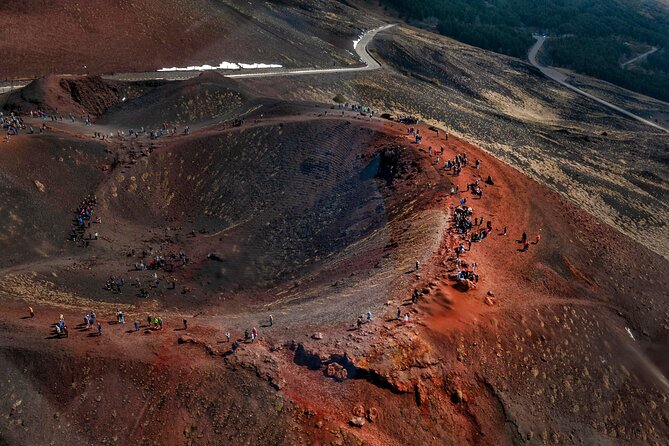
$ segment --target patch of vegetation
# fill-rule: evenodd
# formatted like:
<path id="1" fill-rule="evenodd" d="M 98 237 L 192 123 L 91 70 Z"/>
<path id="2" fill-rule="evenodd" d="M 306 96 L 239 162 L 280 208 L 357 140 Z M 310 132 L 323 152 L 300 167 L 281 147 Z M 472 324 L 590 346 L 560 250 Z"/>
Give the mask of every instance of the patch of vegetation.
<path id="1" fill-rule="evenodd" d="M 335 102 L 340 104 L 348 102 L 347 101 L 347 99 L 341 94 L 339 93 L 335 95 L 332 100 Z"/>

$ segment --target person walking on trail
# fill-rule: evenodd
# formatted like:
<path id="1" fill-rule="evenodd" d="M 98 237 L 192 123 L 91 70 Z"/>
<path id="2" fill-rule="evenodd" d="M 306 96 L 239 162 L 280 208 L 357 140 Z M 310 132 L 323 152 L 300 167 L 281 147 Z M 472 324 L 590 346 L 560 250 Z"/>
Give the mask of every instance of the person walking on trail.
<path id="1" fill-rule="evenodd" d="M 228 342 L 230 342 L 231 335 L 229 331 L 225 333 L 227 341 Z"/>
<path id="2" fill-rule="evenodd" d="M 367 321 L 370 322 L 372 318 L 372 313 L 373 312 L 369 311 L 367 313 Z"/>
<path id="3" fill-rule="evenodd" d="M 252 333 L 252 342 L 254 342 L 257 337 L 258 333 L 257 329 L 254 327 L 253 326 Z"/>
<path id="4" fill-rule="evenodd" d="M 97 328 L 98 336 L 102 336 L 102 324 L 99 322 L 98 321 Z"/>
<path id="5" fill-rule="evenodd" d="M 527 240 L 527 236 L 526 232 L 523 232 L 521 238 L 520 243 L 524 244 Z"/>
<path id="6" fill-rule="evenodd" d="M 504 228 L 503 235 L 506 236 L 507 234 L 507 229 L 508 229 L 506 225 Z"/>
<path id="7" fill-rule="evenodd" d="M 401 320 L 401 309 L 399 305 L 397 308 L 397 320 Z"/>
<path id="8" fill-rule="evenodd" d="M 184 330 L 187 330 L 188 328 L 188 323 L 187 319 L 184 318 L 183 320 L 183 324 Z"/>
<path id="9" fill-rule="evenodd" d="M 28 307 L 29 311 L 30 318 L 33 318 L 35 314 L 34 315 L 34 311 L 32 307 Z"/>
<path id="10" fill-rule="evenodd" d="M 269 315 L 269 323 L 270 327 L 273 326 L 273 316 L 271 315 Z"/>
<path id="11" fill-rule="evenodd" d="M 360 315 L 357 320 L 357 328 L 360 329 L 361 329 L 363 322 L 363 317 L 364 316 Z"/>
<path id="12" fill-rule="evenodd" d="M 418 271 L 420 270 L 420 261 L 418 260 L 416 260 L 415 265 L 415 270 Z"/>
<path id="13" fill-rule="evenodd" d="M 541 239 L 541 235 L 538 234 L 536 235 L 535 244 L 538 244 L 539 243 Z"/>
<path id="14" fill-rule="evenodd" d="M 139 327 L 140 323 L 139 320 L 135 320 L 134 322 L 134 326 L 135 332 L 138 332 L 139 331 Z"/>
<path id="15" fill-rule="evenodd" d="M 409 323 L 409 314 L 407 313 L 405 313 L 404 317 L 403 324 L 406 325 Z"/>

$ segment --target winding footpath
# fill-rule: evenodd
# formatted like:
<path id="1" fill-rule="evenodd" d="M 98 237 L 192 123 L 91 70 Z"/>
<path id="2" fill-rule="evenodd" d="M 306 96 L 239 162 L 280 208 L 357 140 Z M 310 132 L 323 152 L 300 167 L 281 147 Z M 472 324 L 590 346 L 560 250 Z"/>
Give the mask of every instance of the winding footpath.
<path id="1" fill-rule="evenodd" d="M 538 40 L 530 49 L 528 55 L 529 62 L 546 76 L 563 86 L 575 92 L 619 113 L 651 127 L 669 133 L 667 129 L 658 124 L 643 118 L 580 89 L 568 83 L 566 75 L 560 71 L 554 68 L 541 65 L 536 58 L 539 51 L 546 40 L 546 36 L 534 36 Z"/>

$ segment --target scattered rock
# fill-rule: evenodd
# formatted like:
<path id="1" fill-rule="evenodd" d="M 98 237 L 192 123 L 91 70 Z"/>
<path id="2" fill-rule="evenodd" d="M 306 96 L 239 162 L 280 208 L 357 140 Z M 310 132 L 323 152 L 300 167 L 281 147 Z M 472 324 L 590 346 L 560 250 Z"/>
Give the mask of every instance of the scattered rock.
<path id="1" fill-rule="evenodd" d="M 313 333 L 311 337 L 316 340 L 322 340 L 323 338 L 323 333 L 319 332 Z"/>
<path id="2" fill-rule="evenodd" d="M 347 379 L 347 372 L 344 367 L 337 363 L 333 362 L 333 363 L 328 364 L 324 372 L 326 376 L 331 377 L 338 381 L 343 381 Z"/>
<path id="3" fill-rule="evenodd" d="M 34 180 L 34 183 L 36 187 L 40 192 L 44 193 L 45 191 L 45 185 L 39 181 L 38 180 Z"/>
<path id="4" fill-rule="evenodd" d="M 491 297 L 487 296 L 484 299 L 484 303 L 487 305 L 492 306 L 496 303 L 495 302 Z"/>
<path id="5" fill-rule="evenodd" d="M 374 422 L 378 419 L 379 415 L 379 412 L 377 408 L 373 407 L 367 410 L 367 417 L 366 417 L 369 422 Z"/>
<path id="6" fill-rule="evenodd" d="M 349 420 L 349 424 L 355 427 L 356 427 L 360 428 L 364 426 L 366 422 L 365 418 L 361 417 L 354 417 Z"/>
<path id="7" fill-rule="evenodd" d="M 216 253 L 209 253 L 206 258 L 215 261 L 220 262 L 224 261 L 223 257 L 220 255 Z"/>
<path id="8" fill-rule="evenodd" d="M 454 404 L 458 404 L 463 401 L 463 395 L 461 390 L 460 389 L 456 389 L 452 392 L 451 396 L 451 400 Z"/>
<path id="9" fill-rule="evenodd" d="M 364 417 L 365 415 L 365 410 L 364 406 L 360 403 L 360 404 L 355 405 L 352 411 L 352 414 L 357 417 Z"/>
<path id="10" fill-rule="evenodd" d="M 180 344 L 188 343 L 195 344 L 199 343 L 199 341 L 195 338 L 189 335 L 183 335 L 179 337 L 177 342 Z"/>
<path id="11" fill-rule="evenodd" d="M 322 421 L 318 421 L 315 425 L 315 427 L 319 429 L 322 428 L 323 424 L 323 422 Z"/>
<path id="12" fill-rule="evenodd" d="M 491 290 L 490 289 L 487 293 L 488 296 L 493 297 L 495 296 L 494 292 Z"/>

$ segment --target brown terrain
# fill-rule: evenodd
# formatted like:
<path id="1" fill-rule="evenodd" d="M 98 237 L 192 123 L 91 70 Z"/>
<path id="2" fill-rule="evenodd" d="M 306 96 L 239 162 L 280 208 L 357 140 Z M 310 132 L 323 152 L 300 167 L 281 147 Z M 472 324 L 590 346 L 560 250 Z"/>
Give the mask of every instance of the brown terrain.
<path id="1" fill-rule="evenodd" d="M 354 65 L 358 62 L 346 45 L 370 24 L 342 4 L 310 0 L 288 1 L 277 0 L 269 2 L 254 0 L 248 2 L 203 0 L 185 2 L 177 1 L 136 0 L 132 2 L 117 0 L 72 0 L 64 4 L 41 0 L 27 0 L 18 7 L 5 2 L 0 7 L 0 48 L 5 62 L 0 67 L 0 80 L 16 78 L 33 78 L 55 73 L 81 74 L 150 71 L 165 67 L 211 64 L 216 66 L 223 61 L 249 63 L 271 63 L 291 67 Z M 45 18 L 55 26 L 45 28 Z"/>
<path id="2" fill-rule="evenodd" d="M 385 69 L 373 72 L 233 81 L 212 73 L 184 81 L 118 82 L 94 76 L 48 76 L 0 98 L 3 112 L 16 111 L 35 132 L 3 137 L 0 147 L 0 300 L 0 445 L 45 444 L 274 444 L 343 445 L 470 444 L 665 445 L 669 436 L 669 322 L 666 175 L 666 136 L 605 111 L 546 82 L 525 62 L 487 53 L 404 26 L 381 34 L 372 44 Z M 471 288 L 457 281 L 455 247 L 468 242 L 455 229 L 453 215 L 462 198 L 493 230 L 461 256 L 461 267 L 470 270 L 474 261 L 481 280 Z M 68 241 L 78 205 L 89 193 L 98 197 L 92 215 L 102 219 L 83 232 L 99 239 Z M 335 93 L 373 108 L 375 116 L 331 102 Z M 469 162 L 457 176 L 442 163 L 464 153 Z M 162 255 L 169 261 L 164 267 L 137 271 L 136 265 Z M 103 333 L 83 325 L 84 315 L 94 309 Z M 70 336 L 58 337 L 53 326 L 63 314 Z M 125 280 L 119 293 L 104 288 L 109 276 Z M 340 8 L 353 18 L 356 7 L 315 3 L 317 7 Z M 145 66 L 102 67 L 98 71 L 143 70 Z M 417 126 L 399 122 L 406 113 L 422 118 Z M 478 198 L 466 186 L 478 179 L 484 195 Z M 163 318 L 163 330 L 152 329 L 147 316 Z M 164 124 L 177 133 L 150 138 Z M 525 252 L 518 240 L 524 231 L 532 243 Z M 244 340 L 244 330 L 258 329 L 256 341 Z M 291 11 L 268 3 L 253 10 Z M 416 127 L 424 139 L 417 145 L 408 127 Z M 29 116 L 42 109 L 56 120 Z M 299 3 L 308 18 L 320 12 Z M 116 322 L 119 309 L 126 313 L 126 324 Z"/>

